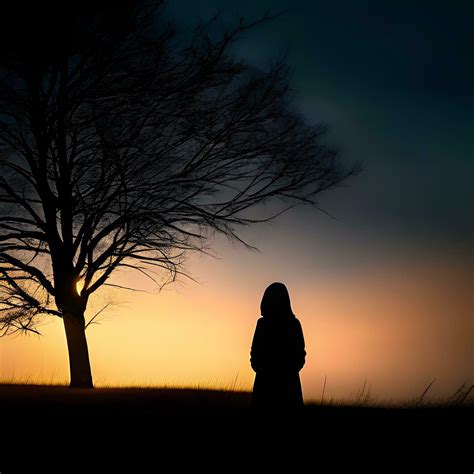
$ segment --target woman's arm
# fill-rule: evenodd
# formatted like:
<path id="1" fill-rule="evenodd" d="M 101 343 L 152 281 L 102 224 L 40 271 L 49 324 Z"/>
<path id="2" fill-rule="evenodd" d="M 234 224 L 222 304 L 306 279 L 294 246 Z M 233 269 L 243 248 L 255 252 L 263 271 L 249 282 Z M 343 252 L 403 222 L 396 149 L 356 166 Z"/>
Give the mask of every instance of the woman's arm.
<path id="1" fill-rule="evenodd" d="M 295 329 L 294 348 L 294 366 L 299 372 L 305 364 L 306 351 L 305 350 L 305 343 L 302 328 L 300 321 L 296 319 Z"/>
<path id="2" fill-rule="evenodd" d="M 257 324 L 254 335 L 251 348 L 250 359 L 251 366 L 254 371 L 257 372 L 262 369 L 263 355 L 263 319 L 258 319 Z"/>

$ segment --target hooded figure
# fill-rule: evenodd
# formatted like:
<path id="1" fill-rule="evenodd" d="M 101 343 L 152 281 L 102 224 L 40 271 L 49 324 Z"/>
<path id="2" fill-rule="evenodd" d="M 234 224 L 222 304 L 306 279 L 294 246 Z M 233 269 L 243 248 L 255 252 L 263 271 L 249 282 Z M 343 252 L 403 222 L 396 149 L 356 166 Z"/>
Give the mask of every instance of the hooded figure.
<path id="1" fill-rule="evenodd" d="M 301 324 L 292 312 L 288 290 L 283 283 L 272 283 L 265 291 L 260 305 L 262 318 L 258 319 L 251 350 L 251 365 L 256 374 L 253 390 L 252 405 L 259 408 L 272 407 L 278 409 L 303 407 L 303 400 L 299 372 L 304 365 L 306 356 L 304 339 Z"/>

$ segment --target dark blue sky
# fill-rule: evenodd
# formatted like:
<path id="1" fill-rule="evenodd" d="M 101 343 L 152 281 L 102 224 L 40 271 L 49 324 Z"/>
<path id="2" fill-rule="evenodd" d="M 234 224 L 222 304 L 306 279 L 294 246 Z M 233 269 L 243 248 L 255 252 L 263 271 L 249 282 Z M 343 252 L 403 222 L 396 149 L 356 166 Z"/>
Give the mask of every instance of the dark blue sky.
<path id="1" fill-rule="evenodd" d="M 233 23 L 240 15 L 254 19 L 266 11 L 275 12 L 287 10 L 286 14 L 246 35 L 238 47 L 238 53 L 256 64 L 262 63 L 288 48 L 290 65 L 294 67 L 293 85 L 299 107 L 311 121 L 328 123 L 331 127 L 330 140 L 341 147 L 346 162 L 363 160 L 365 171 L 345 189 L 328 193 L 320 202 L 354 235 L 369 235 L 375 242 L 386 239 L 423 245 L 433 242 L 469 248 L 473 234 L 473 196 L 471 183 L 473 174 L 473 106 L 474 63 L 470 49 L 473 43 L 471 24 L 474 8 L 472 2 L 400 1 L 344 1 L 262 0 L 229 2 L 221 0 L 173 0 L 167 8 L 182 27 L 187 28 L 198 20 L 208 18 L 220 10 L 224 22 Z M 297 223 L 302 231 L 321 225 L 318 219 L 308 220 L 304 210 L 290 218 L 292 224 Z"/>

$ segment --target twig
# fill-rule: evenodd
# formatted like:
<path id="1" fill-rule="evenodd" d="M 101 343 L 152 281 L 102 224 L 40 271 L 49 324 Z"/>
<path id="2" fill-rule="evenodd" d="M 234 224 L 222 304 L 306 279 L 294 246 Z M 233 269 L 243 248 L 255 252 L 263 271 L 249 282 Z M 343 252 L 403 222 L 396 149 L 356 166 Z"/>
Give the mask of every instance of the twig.
<path id="1" fill-rule="evenodd" d="M 420 404 L 424 397 L 431 387 L 436 380 L 436 378 L 431 381 L 431 382 L 424 391 L 418 401 L 417 404 Z"/>
<path id="2" fill-rule="evenodd" d="M 357 400 L 357 403 L 360 403 L 364 394 L 367 382 L 367 379 L 365 379 L 364 382 L 362 389 Z"/>
<path id="3" fill-rule="evenodd" d="M 235 389 L 235 388 L 239 374 L 239 372 L 238 370 L 232 385 L 231 388 L 232 393 Z"/>
<path id="4" fill-rule="evenodd" d="M 85 326 L 84 330 L 86 330 L 91 324 L 99 324 L 97 323 L 98 322 L 94 323 L 94 320 L 108 307 L 113 303 L 108 303 L 98 311 L 89 321 Z"/>
<path id="5" fill-rule="evenodd" d="M 474 386 L 474 385 L 471 385 L 470 387 L 462 397 L 460 398 L 459 403 L 463 403 L 464 401 L 472 390 L 473 390 Z"/>
<path id="6" fill-rule="evenodd" d="M 327 379 L 327 374 L 326 372 L 325 376 L 323 388 L 322 392 L 321 401 L 321 405 L 323 402 L 325 391 Z"/>
<path id="7" fill-rule="evenodd" d="M 450 400 L 451 403 L 456 403 L 459 398 L 463 395 L 463 391 L 466 386 L 467 382 L 464 382 L 460 387 L 452 396 Z"/>

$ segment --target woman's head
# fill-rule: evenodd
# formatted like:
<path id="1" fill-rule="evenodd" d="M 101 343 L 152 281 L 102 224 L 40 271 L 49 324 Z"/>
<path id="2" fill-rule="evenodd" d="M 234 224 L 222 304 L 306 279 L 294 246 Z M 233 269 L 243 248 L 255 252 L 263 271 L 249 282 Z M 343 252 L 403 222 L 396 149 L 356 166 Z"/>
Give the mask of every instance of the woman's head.
<path id="1" fill-rule="evenodd" d="M 266 288 L 260 305 L 261 315 L 265 318 L 273 319 L 294 317 L 291 307 L 290 299 L 288 291 L 286 287 L 283 283 L 275 282 Z"/>

